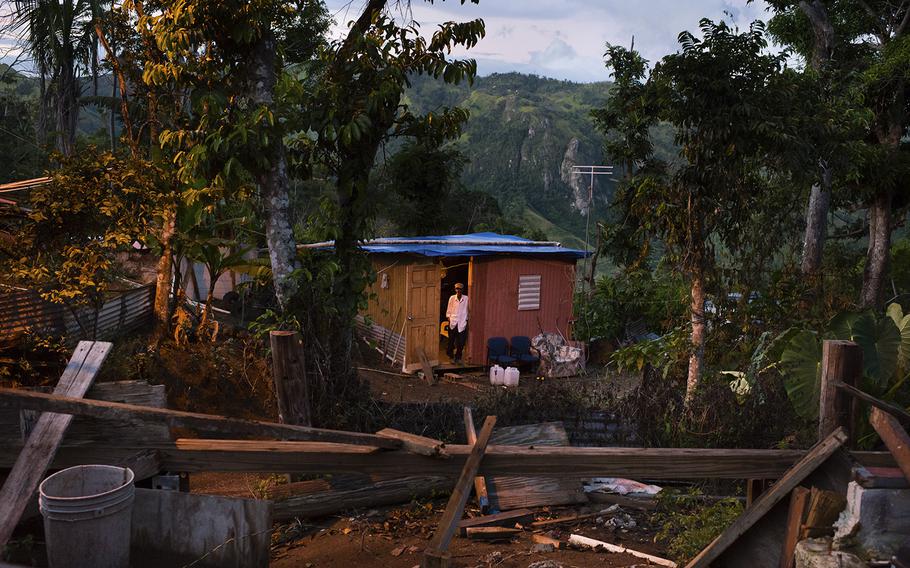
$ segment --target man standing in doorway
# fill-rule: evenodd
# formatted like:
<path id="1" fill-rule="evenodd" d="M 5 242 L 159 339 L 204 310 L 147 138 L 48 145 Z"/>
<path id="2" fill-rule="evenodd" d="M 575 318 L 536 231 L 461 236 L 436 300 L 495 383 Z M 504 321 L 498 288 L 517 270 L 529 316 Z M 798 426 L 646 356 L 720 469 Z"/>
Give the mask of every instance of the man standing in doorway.
<path id="1" fill-rule="evenodd" d="M 457 363 L 461 362 L 464 346 L 466 342 L 468 317 L 468 298 L 464 293 L 464 286 L 460 283 L 456 283 L 454 287 L 456 293 L 449 298 L 446 314 L 449 330 L 447 349 L 447 353 L 450 359 Z"/>

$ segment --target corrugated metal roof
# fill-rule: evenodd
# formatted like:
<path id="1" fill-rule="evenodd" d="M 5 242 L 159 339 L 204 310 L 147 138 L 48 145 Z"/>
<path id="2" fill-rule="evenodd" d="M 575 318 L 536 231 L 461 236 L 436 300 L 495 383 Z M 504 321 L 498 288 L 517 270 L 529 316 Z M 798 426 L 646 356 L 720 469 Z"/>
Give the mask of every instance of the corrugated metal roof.
<path id="1" fill-rule="evenodd" d="M 502 254 L 539 255 L 549 256 L 554 255 L 579 259 L 590 255 L 590 252 L 563 247 L 560 243 L 552 241 L 535 241 L 512 235 L 485 232 L 460 235 L 426 236 L 414 237 L 389 237 L 364 241 L 361 246 L 366 252 L 384 254 L 401 254 L 408 253 L 431 257 L 464 256 L 485 256 Z M 300 248 L 327 249 L 334 245 L 333 241 L 300 245 Z"/>

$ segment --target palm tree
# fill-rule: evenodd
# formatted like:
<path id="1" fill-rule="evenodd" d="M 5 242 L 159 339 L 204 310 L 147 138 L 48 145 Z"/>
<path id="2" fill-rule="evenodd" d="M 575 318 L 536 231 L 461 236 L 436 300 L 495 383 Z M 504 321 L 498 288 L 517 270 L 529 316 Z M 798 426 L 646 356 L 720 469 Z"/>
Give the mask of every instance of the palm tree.
<path id="1" fill-rule="evenodd" d="M 39 114 L 39 128 L 46 133 L 49 109 L 52 105 L 54 116 L 55 148 L 64 155 L 71 155 L 74 151 L 81 90 L 79 81 L 81 72 L 90 67 L 94 42 L 93 21 L 101 11 L 102 0 L 14 0 L 12 19 L 7 29 L 17 35 L 32 58 L 35 69 L 39 75 L 41 90 L 41 102 Z"/>

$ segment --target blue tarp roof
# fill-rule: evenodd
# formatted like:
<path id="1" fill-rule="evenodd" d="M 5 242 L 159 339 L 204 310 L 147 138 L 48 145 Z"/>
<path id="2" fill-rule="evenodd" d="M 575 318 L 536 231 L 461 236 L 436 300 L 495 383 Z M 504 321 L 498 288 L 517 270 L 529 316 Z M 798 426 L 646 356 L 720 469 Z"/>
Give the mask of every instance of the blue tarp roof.
<path id="1" fill-rule="evenodd" d="M 584 251 L 563 247 L 556 243 L 534 241 L 520 237 L 489 232 L 458 235 L 428 236 L 414 237 L 390 237 L 377 239 L 365 242 L 361 247 L 369 253 L 416 254 L 431 257 L 470 256 L 485 256 L 501 254 L 513 254 L 549 256 L 554 255 L 577 259 L 584 258 L 590 254 Z M 312 248 L 330 247 L 333 243 L 321 243 Z"/>

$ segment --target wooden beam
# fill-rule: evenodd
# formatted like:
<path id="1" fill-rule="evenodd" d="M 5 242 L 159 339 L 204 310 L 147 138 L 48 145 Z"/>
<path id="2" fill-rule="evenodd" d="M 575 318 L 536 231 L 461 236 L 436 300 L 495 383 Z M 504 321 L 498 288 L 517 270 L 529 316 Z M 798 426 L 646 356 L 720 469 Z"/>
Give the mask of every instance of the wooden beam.
<path id="1" fill-rule="evenodd" d="M 853 418 L 855 414 L 855 401 L 843 395 L 836 386 L 837 383 L 855 384 L 856 379 L 862 376 L 863 368 L 863 351 L 859 345 L 851 341 L 825 340 L 823 344 L 822 365 L 821 371 L 819 409 L 818 440 L 824 439 L 840 427 L 844 427 L 851 440 L 852 438 Z"/>
<path id="2" fill-rule="evenodd" d="M 159 474 L 162 470 L 160 456 L 156 450 L 143 450 L 123 460 L 117 464 L 120 467 L 126 467 L 133 471 L 135 481 L 143 480 Z"/>
<path id="3" fill-rule="evenodd" d="M 456 531 L 470 493 L 470 489 L 479 468 L 496 422 L 496 416 L 490 416 L 486 419 L 476 442 L 473 446 L 470 454 L 465 462 L 435 533 L 430 542 L 423 566 L 432 566 L 438 564 L 437 560 L 445 553 Z"/>
<path id="4" fill-rule="evenodd" d="M 784 450 L 593 447 L 547 447 L 489 446 L 479 473 L 486 476 L 560 477 L 569 472 L 574 476 L 608 476 L 656 479 L 715 479 L 778 478 L 791 466 L 806 455 L 804 451 Z M 452 459 L 440 460 L 403 452 L 372 452 L 369 447 L 312 442 L 180 439 L 172 445 L 158 445 L 165 469 L 176 471 L 225 471 L 323 473 L 358 472 L 392 477 L 398 475 L 457 476 L 471 451 L 471 446 L 449 444 L 446 448 Z"/>
<path id="5" fill-rule="evenodd" d="M 593 539 L 572 533 L 568 540 L 569 544 L 584 548 L 602 549 L 608 552 L 615 553 L 628 554 L 645 560 L 650 563 L 671 568 L 676 568 L 677 564 L 672 561 L 621 546 Z"/>
<path id="6" fill-rule="evenodd" d="M 561 524 L 574 523 L 607 514 L 603 511 L 589 513 L 570 515 L 553 519 L 532 522 L 531 527 L 534 529 L 541 529 L 552 526 Z"/>
<path id="7" fill-rule="evenodd" d="M 271 331 L 269 336 L 273 364 L 272 373 L 279 412 L 280 423 L 304 426 L 312 426 L 303 348 L 299 332 L 283 331 Z"/>
<path id="8" fill-rule="evenodd" d="M 843 429 L 839 428 L 810 449 L 803 458 L 791 468 L 767 491 L 723 532 L 693 559 L 685 568 L 707 568 L 732 544 L 785 497 L 800 483 L 846 442 L 847 436 Z"/>
<path id="9" fill-rule="evenodd" d="M 434 439 L 389 428 L 376 432 L 376 436 L 397 440 L 401 442 L 403 450 L 421 455 L 438 458 L 448 459 L 450 457 L 445 451 L 445 444 L 439 440 Z"/>
<path id="10" fill-rule="evenodd" d="M 529 509 L 520 509 L 507 512 L 481 516 L 462 520 L 458 523 L 459 535 L 465 536 L 465 529 L 473 527 L 504 526 L 513 528 L 515 524 L 528 525 L 533 521 L 534 515 L 534 511 Z"/>
<path id="11" fill-rule="evenodd" d="M 25 508 L 36 490 L 48 467 L 52 462 L 58 447 L 73 417 L 65 414 L 44 413 L 40 417 L 15 463 L 0 492 L 0 550 L 6 545 Z M 87 392 L 112 346 L 110 343 L 81 341 L 77 346 L 54 391 L 55 395 L 81 397 Z"/>
<path id="12" fill-rule="evenodd" d="M 474 540 L 498 541 L 505 540 L 510 540 L 523 532 L 521 529 L 506 527 L 500 527 L 493 526 L 489 527 L 470 527 L 465 530 L 467 538 Z"/>
<path id="13" fill-rule="evenodd" d="M 800 530 L 804 520 L 810 492 L 807 488 L 799 486 L 792 489 L 785 535 L 782 553 L 779 568 L 793 568 L 795 547 L 800 537 Z"/>
<path id="14" fill-rule="evenodd" d="M 153 422 L 164 423 L 173 428 L 186 428 L 225 435 L 244 435 L 290 439 L 294 440 L 337 443 L 371 446 L 388 449 L 396 449 L 402 446 L 400 441 L 371 434 L 321 429 L 295 425 L 231 418 L 221 416 L 112 402 L 83 399 L 0 387 L 0 407 L 28 408 L 41 411 L 84 416 L 110 420 L 132 422 Z"/>
<path id="15" fill-rule="evenodd" d="M 893 416 L 873 406 L 870 416 L 870 422 L 892 455 L 906 478 L 910 482 L 910 437 Z"/>
<path id="16" fill-rule="evenodd" d="M 474 485 L 478 506 L 483 513 L 489 512 L 490 507 L 490 503 L 486 481 L 483 476 L 477 476 L 474 480 Z M 473 445 L 476 441 L 477 437 L 471 407 L 465 406 L 463 410 L 466 438 L 469 445 Z"/>
<path id="17" fill-rule="evenodd" d="M 881 409 L 906 423 L 910 423 L 910 412 L 897 405 L 881 400 L 873 396 L 868 394 L 861 390 L 843 382 L 836 382 L 835 386 L 842 391 L 868 403 L 874 407 Z"/>

